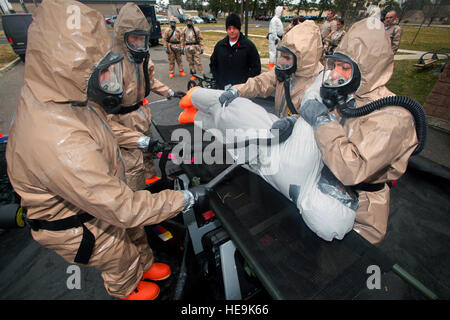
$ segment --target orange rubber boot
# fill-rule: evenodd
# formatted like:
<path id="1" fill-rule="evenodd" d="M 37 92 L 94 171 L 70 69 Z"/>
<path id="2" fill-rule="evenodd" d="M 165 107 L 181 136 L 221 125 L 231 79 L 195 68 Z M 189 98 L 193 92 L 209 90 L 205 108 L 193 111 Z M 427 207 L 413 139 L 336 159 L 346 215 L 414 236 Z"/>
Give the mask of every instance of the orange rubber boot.
<path id="1" fill-rule="evenodd" d="M 166 279 L 171 275 L 171 269 L 169 265 L 162 263 L 154 262 L 148 271 L 144 272 L 142 278 L 144 280 L 151 280 L 158 281 Z"/>
<path id="2" fill-rule="evenodd" d="M 195 81 L 196 79 L 195 75 L 194 77 L 193 75 L 190 79 L 190 80 Z"/>
<path id="3" fill-rule="evenodd" d="M 182 71 L 180 71 L 179 75 L 180 73 L 180 76 L 184 77 L 187 75 Z"/>
<path id="4" fill-rule="evenodd" d="M 178 120 L 180 124 L 193 123 L 194 123 L 196 112 L 197 114 L 197 108 L 194 107 L 186 109 L 179 115 Z"/>
<path id="5" fill-rule="evenodd" d="M 169 78 L 173 78 L 174 77 L 174 73 L 170 73 L 169 76 Z"/>
<path id="6" fill-rule="evenodd" d="M 180 104 L 180 108 L 185 109 L 191 108 L 194 107 L 191 100 L 193 92 L 197 89 L 202 87 L 198 86 L 194 86 L 196 87 L 192 87 L 181 100 L 179 106 Z"/>
<path id="7" fill-rule="evenodd" d="M 268 65 L 268 69 L 271 70 L 274 68 L 275 64 L 273 63 L 269 63 Z"/>
<path id="8" fill-rule="evenodd" d="M 160 292 L 160 289 L 158 285 L 152 282 L 140 281 L 137 286 L 137 287 L 128 297 L 124 298 L 121 299 L 123 300 L 153 300 L 157 298 Z"/>

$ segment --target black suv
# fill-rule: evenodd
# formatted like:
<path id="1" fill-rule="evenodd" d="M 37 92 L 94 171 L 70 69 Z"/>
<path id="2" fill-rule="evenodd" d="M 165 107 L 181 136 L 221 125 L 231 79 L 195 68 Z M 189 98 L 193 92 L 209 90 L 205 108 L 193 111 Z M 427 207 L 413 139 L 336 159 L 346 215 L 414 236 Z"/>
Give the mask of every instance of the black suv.
<path id="1" fill-rule="evenodd" d="M 147 20 L 150 26 L 150 43 L 153 47 L 154 46 L 158 45 L 159 41 L 162 37 L 160 23 L 156 18 L 155 10 L 154 6 L 148 5 L 139 5 L 139 7 L 143 13 Z"/>
<path id="2" fill-rule="evenodd" d="M 2 15 L 2 23 L 5 36 L 8 41 L 11 45 L 15 53 L 19 55 L 20 59 L 25 63 L 25 56 L 27 44 L 27 38 L 28 28 L 32 21 L 32 14 L 28 13 L 24 14 L 19 14 Z"/>

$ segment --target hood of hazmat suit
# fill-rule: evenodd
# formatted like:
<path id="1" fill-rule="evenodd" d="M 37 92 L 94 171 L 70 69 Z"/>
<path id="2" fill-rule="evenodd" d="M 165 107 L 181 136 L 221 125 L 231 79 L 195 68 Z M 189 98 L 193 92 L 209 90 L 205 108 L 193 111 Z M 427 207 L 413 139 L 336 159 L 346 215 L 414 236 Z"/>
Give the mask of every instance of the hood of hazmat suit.
<path id="1" fill-rule="evenodd" d="M 223 147 L 222 143 L 227 143 L 229 152 L 233 155 L 229 159 L 235 159 L 239 163 L 250 163 L 244 166 L 259 175 L 297 205 L 304 221 L 312 231 L 325 240 L 342 239 L 353 227 L 357 202 L 344 192 L 334 193 L 330 190 L 336 190 L 343 186 L 338 182 L 330 184 L 321 177 L 321 172 L 323 165 L 318 147 L 315 141 L 313 128 L 301 118 L 297 119 L 291 136 L 285 141 L 279 144 L 276 137 L 269 146 L 266 139 L 273 137 L 270 130 L 273 124 L 279 118 L 268 112 L 262 107 L 245 98 L 237 97 L 224 109 L 218 100 L 223 91 L 198 88 L 192 94 L 191 103 L 199 110 L 196 114 L 194 124 L 214 135 L 219 142 L 215 155 L 219 154 Z M 246 155 L 245 140 L 254 141 L 260 139 L 259 147 L 249 147 Z M 210 155 L 203 153 L 204 160 Z M 207 146 L 210 151 L 216 148 Z M 234 150 L 234 142 L 238 144 Z"/>
<path id="2" fill-rule="evenodd" d="M 150 27 L 144 15 L 137 5 L 133 3 L 126 3 L 121 9 L 114 24 L 114 40 L 113 51 L 124 55 L 123 67 L 124 81 L 124 96 L 122 104 L 123 107 L 133 106 L 140 102 L 144 98 L 145 90 L 145 80 L 143 70 L 143 62 L 139 63 L 135 63 L 132 55 L 126 44 L 125 39 L 126 34 L 135 30 L 140 30 L 150 32 Z"/>
<path id="3" fill-rule="evenodd" d="M 73 263 L 86 229 L 94 235 L 95 243 L 88 264 L 100 270 L 108 293 L 117 297 L 126 297 L 135 289 L 145 267 L 151 265 L 153 257 L 148 252 L 145 258 L 139 253 L 138 245 L 129 240 L 137 238 L 130 228 L 156 223 L 176 215 L 185 206 L 182 192 L 169 191 L 153 194 L 146 191 L 133 192 L 126 184 L 124 169 L 117 141 L 106 123 L 106 117 L 103 108 L 87 100 L 87 84 L 92 72 L 111 48 L 111 42 L 103 17 L 96 11 L 76 1 L 62 0 L 44 0 L 33 14 L 33 21 L 28 30 L 27 60 L 23 85 L 14 122 L 10 133 L 6 154 L 8 166 L 8 174 L 15 191 L 20 195 L 23 207 L 27 208 L 27 219 L 54 221 L 85 213 L 94 217 L 83 226 L 59 231 L 50 231 L 42 229 L 32 231 L 33 238 L 42 245 L 55 251 L 69 263 Z"/>
<path id="4" fill-rule="evenodd" d="M 314 21 L 307 20 L 291 29 L 283 38 L 280 45 L 286 47 L 297 56 L 297 69 L 290 81 L 290 94 L 294 107 L 298 110 L 305 91 L 313 82 L 323 67 L 319 61 L 322 55 L 323 49 L 319 28 L 315 25 Z M 234 87 L 238 90 L 239 96 L 248 98 L 260 96 L 261 97 L 269 97 L 275 90 L 275 115 L 280 116 L 287 116 L 289 109 L 286 104 L 284 84 L 276 79 L 275 68 L 256 77 L 251 78 L 244 84 L 235 85 Z"/>
<path id="5" fill-rule="evenodd" d="M 332 121 L 317 127 L 315 134 L 324 161 L 338 179 L 346 185 L 355 185 L 363 182 L 368 183 L 383 183 L 397 179 L 406 171 L 408 160 L 418 143 L 413 117 L 409 111 L 401 107 L 394 106 L 382 108 L 367 115 L 355 118 L 342 119 L 338 112 L 334 111 L 337 121 Z M 390 41 L 382 23 L 378 19 L 371 17 L 355 23 L 344 37 L 335 51 L 345 55 L 357 63 L 361 74 L 361 82 L 354 96 L 357 108 L 381 98 L 395 95 L 385 87 L 392 75 L 394 64 Z M 354 229 L 372 243 L 379 243 L 384 237 L 386 232 L 389 209 L 389 188 L 387 183 L 382 190 L 374 192 L 359 191 L 359 206 Z"/>
<path id="6" fill-rule="evenodd" d="M 275 16 L 281 19 L 282 12 L 283 10 L 283 6 L 277 6 L 275 9 Z"/>

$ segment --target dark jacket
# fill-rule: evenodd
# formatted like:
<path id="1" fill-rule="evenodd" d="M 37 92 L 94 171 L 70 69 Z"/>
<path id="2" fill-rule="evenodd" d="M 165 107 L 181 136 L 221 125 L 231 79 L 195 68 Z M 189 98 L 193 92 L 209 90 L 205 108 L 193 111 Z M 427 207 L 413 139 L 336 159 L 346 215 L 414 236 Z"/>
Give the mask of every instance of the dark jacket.
<path id="1" fill-rule="evenodd" d="M 223 89 L 226 84 L 236 84 L 245 83 L 249 77 L 253 77 L 259 75 L 261 72 L 260 56 L 254 44 L 241 33 L 237 42 L 231 47 L 229 43 L 229 37 L 227 36 L 216 44 L 214 51 L 210 59 L 210 70 L 216 80 L 218 90 L 219 89 Z"/>

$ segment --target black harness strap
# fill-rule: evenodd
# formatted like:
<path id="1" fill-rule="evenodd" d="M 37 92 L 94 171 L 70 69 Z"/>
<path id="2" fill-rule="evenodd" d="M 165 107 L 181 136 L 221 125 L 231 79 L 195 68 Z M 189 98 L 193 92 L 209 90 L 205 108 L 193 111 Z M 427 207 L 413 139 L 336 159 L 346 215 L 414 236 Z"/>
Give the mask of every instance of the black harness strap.
<path id="1" fill-rule="evenodd" d="M 143 70 L 145 82 L 145 94 L 144 98 L 146 98 L 150 93 L 150 83 L 148 71 L 148 67 L 149 59 L 150 55 L 147 53 L 143 63 Z"/>
<path id="2" fill-rule="evenodd" d="M 349 187 L 357 193 L 359 192 L 357 191 L 374 192 L 380 191 L 385 187 L 386 183 L 375 183 L 377 184 L 365 183 L 364 182 L 359 184 Z M 391 187 L 391 185 L 388 181 L 388 186 Z"/>
<path id="3" fill-rule="evenodd" d="M 142 105 L 142 101 L 139 102 L 133 106 L 128 107 L 124 107 L 122 106 L 119 111 L 118 114 L 125 114 L 138 110 Z"/>
<path id="4" fill-rule="evenodd" d="M 88 264 L 90 258 L 92 254 L 95 244 L 95 238 L 93 234 L 88 230 L 84 223 L 89 221 L 94 218 L 94 217 L 87 213 L 83 213 L 81 214 L 62 219 L 54 221 L 31 219 L 26 218 L 25 220 L 30 226 L 32 230 L 37 231 L 41 229 L 45 230 L 54 231 L 60 231 L 69 229 L 74 228 L 83 227 L 83 233 L 81 242 L 75 258 L 74 262 L 82 264 Z"/>

